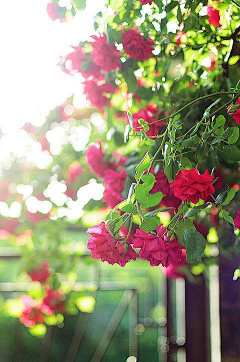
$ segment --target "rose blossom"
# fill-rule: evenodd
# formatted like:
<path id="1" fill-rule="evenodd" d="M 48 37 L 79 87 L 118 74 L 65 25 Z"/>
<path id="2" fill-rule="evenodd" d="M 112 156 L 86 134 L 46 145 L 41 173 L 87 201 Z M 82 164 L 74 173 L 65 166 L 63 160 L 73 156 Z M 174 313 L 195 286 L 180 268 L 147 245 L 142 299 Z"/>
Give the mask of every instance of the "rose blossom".
<path id="1" fill-rule="evenodd" d="M 165 126 L 165 122 L 160 121 L 156 121 L 159 114 L 158 108 L 152 105 L 148 105 L 145 109 L 140 109 L 140 112 L 135 113 L 132 115 L 133 119 L 133 127 L 136 132 L 140 132 L 143 128 L 138 122 L 138 120 L 142 118 L 147 124 L 149 124 L 149 129 L 146 133 L 147 136 L 152 139 L 155 139 L 156 137 L 159 133 L 159 127 L 164 126 Z M 150 124 L 152 122 L 156 122 L 157 123 Z"/>
<path id="2" fill-rule="evenodd" d="M 93 107 L 97 108 L 97 109 L 101 110 L 111 101 L 105 96 L 105 92 L 110 94 L 114 93 L 114 88 L 112 84 L 111 83 L 97 84 L 99 83 L 93 80 L 89 80 L 84 83 L 83 82 L 84 88 L 84 93 L 85 93 L 88 100 L 89 100 Z"/>
<path id="3" fill-rule="evenodd" d="M 61 58 L 60 66 L 63 67 L 63 71 L 70 75 L 74 75 L 76 73 L 81 73 L 84 78 L 99 79 L 101 78 L 101 67 L 98 66 L 95 62 L 90 59 L 89 55 L 86 54 L 80 46 L 76 47 L 73 46 L 74 51 L 66 56 Z"/>
<path id="4" fill-rule="evenodd" d="M 154 41 L 150 39 L 144 39 L 144 37 L 143 36 L 132 29 L 128 29 L 123 35 L 122 42 L 124 51 L 133 59 L 145 61 L 150 57 L 153 56 L 152 51 L 153 51 Z"/>
<path id="5" fill-rule="evenodd" d="M 134 235 L 133 240 L 133 248 L 140 248 L 139 256 L 141 259 L 145 259 L 149 261 L 151 266 L 158 266 L 161 264 L 165 267 L 169 267 L 170 263 L 177 262 L 181 262 L 182 250 L 182 246 L 177 242 L 177 238 L 170 241 L 170 237 L 167 236 L 167 231 L 169 231 L 160 224 L 157 228 L 157 235 L 150 233 L 146 233 L 139 229 L 137 229 Z"/>
<path id="6" fill-rule="evenodd" d="M 175 179 L 176 180 L 171 183 L 170 187 L 172 187 L 174 191 L 174 196 L 178 198 L 183 201 L 187 200 L 187 201 L 195 204 L 200 200 L 198 199 L 206 200 L 206 198 L 214 193 L 215 189 L 212 184 L 214 177 L 210 176 L 208 169 L 201 175 L 198 170 L 195 168 L 190 170 L 180 170 Z"/>
<path id="7" fill-rule="evenodd" d="M 237 215 L 234 219 L 234 224 L 236 228 L 240 229 L 240 210 L 237 210 Z"/>
<path id="8" fill-rule="evenodd" d="M 104 183 L 107 185 L 104 194 L 104 200 L 108 203 L 106 204 L 112 208 L 113 208 L 119 203 L 125 199 L 122 196 L 122 192 L 124 188 L 125 182 L 127 175 L 123 166 L 120 171 L 120 172 L 113 170 L 110 169 L 105 171 Z"/>
<path id="9" fill-rule="evenodd" d="M 64 304 L 65 296 L 61 291 L 57 290 L 52 290 L 48 285 L 47 287 L 46 285 L 45 290 L 47 293 L 47 294 L 43 300 L 42 306 L 42 310 L 43 310 L 45 314 L 50 315 L 54 314 L 57 312 L 59 312 L 64 313 L 65 311 Z"/>
<path id="10" fill-rule="evenodd" d="M 209 18 L 208 20 L 210 24 L 214 26 L 214 27 L 218 27 L 221 26 L 220 19 L 220 17 L 219 10 L 216 9 L 210 5 L 208 5 L 207 8 L 207 14 Z"/>
<path id="11" fill-rule="evenodd" d="M 235 113 L 230 113 L 230 111 L 229 111 L 231 104 L 228 108 L 228 114 L 232 116 L 231 117 L 235 120 L 237 124 L 240 124 L 240 108 L 238 109 L 237 110 Z M 240 98 L 239 98 L 236 103 L 236 105 L 240 104 Z"/>
<path id="12" fill-rule="evenodd" d="M 122 268 L 125 264 L 131 260 L 136 260 L 136 253 L 133 249 L 130 244 L 126 245 L 120 243 L 122 239 L 118 240 L 114 239 L 112 235 L 107 230 L 104 222 L 100 222 L 98 225 L 91 227 L 86 232 L 92 236 L 88 241 L 87 247 L 91 250 L 91 254 L 94 259 L 101 259 L 102 261 L 106 261 L 111 265 L 115 264 L 119 264 Z"/>
<path id="13" fill-rule="evenodd" d="M 141 4 L 143 5 L 148 4 L 152 4 L 152 1 L 154 0 L 141 0 Z"/>
<path id="14" fill-rule="evenodd" d="M 97 147 L 97 145 L 93 145 L 89 146 L 85 154 L 87 162 L 91 170 L 98 176 L 102 178 L 104 178 L 104 177 L 106 170 L 111 169 L 115 169 L 115 166 L 111 163 L 104 160 L 105 156 L 104 152 L 102 150 L 102 146 L 100 142 L 99 143 Z"/>
<path id="15" fill-rule="evenodd" d="M 92 38 L 96 41 L 94 42 L 90 42 L 90 43 L 93 48 L 93 50 L 91 56 L 94 60 L 97 65 L 107 72 L 114 70 L 117 68 L 121 69 L 121 64 L 119 60 L 120 58 L 120 53 L 113 44 L 109 44 L 107 41 L 106 34 L 99 36 L 92 36 Z"/>
<path id="16" fill-rule="evenodd" d="M 44 321 L 44 317 L 42 314 L 42 304 L 38 303 L 38 302 L 27 295 L 23 295 L 19 298 L 23 303 L 24 307 L 23 311 L 20 317 L 20 322 L 26 326 L 27 327 L 32 327 L 36 325 L 38 323 L 43 323 Z"/>
<path id="17" fill-rule="evenodd" d="M 37 269 L 34 269 L 27 273 L 30 277 L 31 277 L 32 281 L 37 281 L 41 283 L 45 283 L 48 278 L 49 278 L 50 274 L 48 267 L 48 263 L 47 262 L 43 262 L 41 265 L 41 267 Z"/>
<path id="18" fill-rule="evenodd" d="M 181 270 L 182 268 L 187 266 L 188 265 L 186 261 L 186 251 L 184 248 L 182 251 L 182 257 L 181 261 L 176 261 L 171 263 L 167 268 L 163 268 L 163 272 L 166 274 L 167 278 L 173 279 L 184 278 L 184 274 Z"/>

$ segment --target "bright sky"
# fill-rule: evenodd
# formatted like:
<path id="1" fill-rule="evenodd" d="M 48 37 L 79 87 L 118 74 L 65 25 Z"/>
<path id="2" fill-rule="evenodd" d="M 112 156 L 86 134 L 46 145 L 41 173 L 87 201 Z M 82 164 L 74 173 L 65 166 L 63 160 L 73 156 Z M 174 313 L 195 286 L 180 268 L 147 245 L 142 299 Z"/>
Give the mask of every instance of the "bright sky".
<path id="1" fill-rule="evenodd" d="M 102 8 L 104 0 L 94 1 L 94 7 L 89 0 L 87 9 L 83 12 L 79 12 L 72 22 L 61 24 L 58 20 L 53 22 L 48 16 L 46 10 L 47 0 L 13 0 L 1 2 L 1 20 L 0 24 L 1 42 L 0 70 L 1 110 L 0 125 L 4 133 L 8 133 L 21 126 L 27 121 L 37 125 L 42 123 L 49 111 L 62 103 L 74 92 L 80 93 L 79 78 L 69 76 L 63 73 L 57 65 L 60 56 L 72 51 L 70 45 L 78 45 L 79 41 L 87 39 L 93 32 L 93 16 Z M 62 5 L 68 4 L 71 0 L 61 0 Z"/>

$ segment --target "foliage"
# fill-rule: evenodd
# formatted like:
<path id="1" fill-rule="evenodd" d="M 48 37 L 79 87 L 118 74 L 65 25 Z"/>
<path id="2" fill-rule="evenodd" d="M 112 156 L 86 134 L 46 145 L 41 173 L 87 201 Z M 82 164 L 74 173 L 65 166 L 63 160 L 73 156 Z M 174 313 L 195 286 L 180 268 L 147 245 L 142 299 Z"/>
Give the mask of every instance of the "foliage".
<path id="1" fill-rule="evenodd" d="M 1 238 L 18 248 L 23 257 L 23 269 L 31 276 L 33 270 L 43 269 L 42 262 L 48 262 L 49 275 L 32 297 L 31 308 L 39 308 L 45 319 L 34 330 L 35 334 L 44 332 L 43 323 L 58 324 L 59 309 L 50 314 L 44 310 L 47 286 L 63 295 L 64 306 L 60 313 L 91 312 L 95 300 L 89 291 L 74 293 L 76 276 L 75 261 L 86 249 L 85 227 L 91 226 L 88 231 L 91 237 L 87 243 L 93 258 L 124 265 L 137 256 L 155 265 L 183 267 L 188 275 L 201 262 L 207 265 L 217 254 L 210 246 L 217 242 L 219 253 L 239 253 L 239 215 L 235 217 L 238 209 L 240 152 L 239 130 L 240 118 L 240 52 L 238 44 L 240 27 L 238 2 L 228 0 L 209 4 L 205 1 L 150 1 L 108 0 L 104 11 L 95 16 L 95 35 L 90 41 L 82 42 L 69 54 L 61 58 L 61 69 L 70 75 L 80 73 L 89 108 L 79 110 L 74 108 L 74 96 L 51 112 L 41 128 L 35 129 L 27 124 L 21 132 L 27 138 L 30 146 L 41 144 L 42 166 L 29 157 L 28 151 L 22 157 L 9 160 L 11 166 L 3 169 L 1 200 L 10 206 L 15 202 L 19 203 L 21 211 L 17 218 L 1 220 Z M 85 8 L 85 1 L 72 1 L 71 16 Z M 60 7 L 57 19 L 68 20 L 67 10 Z M 7 312 L 16 317 L 11 307 L 16 301 L 7 303 Z M 105 217 L 105 223 L 98 224 Z M 59 6 L 56 0 L 52 4 Z M 102 201 L 103 185 L 105 189 Z"/>

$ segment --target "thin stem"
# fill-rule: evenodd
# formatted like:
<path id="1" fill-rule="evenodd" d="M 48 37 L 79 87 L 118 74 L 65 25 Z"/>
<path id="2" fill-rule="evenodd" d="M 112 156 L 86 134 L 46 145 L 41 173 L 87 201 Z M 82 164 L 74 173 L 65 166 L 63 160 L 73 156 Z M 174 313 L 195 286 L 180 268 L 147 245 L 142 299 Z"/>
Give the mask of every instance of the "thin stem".
<path id="1" fill-rule="evenodd" d="M 239 96 L 240 92 L 233 91 L 231 92 L 218 92 L 203 96 L 192 101 L 183 107 L 178 110 L 178 111 L 171 115 L 160 119 L 159 120 L 148 123 L 148 125 L 149 125 L 165 120 L 173 118 L 178 114 L 189 107 L 190 106 L 202 100 L 213 97 L 221 95 L 238 94 Z"/>
<path id="2" fill-rule="evenodd" d="M 240 8 L 240 4 L 235 0 L 230 0 L 239 8 Z"/>

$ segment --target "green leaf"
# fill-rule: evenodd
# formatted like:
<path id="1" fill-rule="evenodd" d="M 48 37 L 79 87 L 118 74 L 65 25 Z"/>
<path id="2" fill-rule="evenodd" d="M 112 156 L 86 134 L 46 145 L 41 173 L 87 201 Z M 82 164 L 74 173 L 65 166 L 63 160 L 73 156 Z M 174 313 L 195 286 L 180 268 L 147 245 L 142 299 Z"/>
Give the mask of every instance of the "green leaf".
<path id="1" fill-rule="evenodd" d="M 211 203 L 210 202 L 203 205 L 196 206 L 191 209 L 190 208 L 184 216 L 184 218 L 191 217 L 195 216 L 204 209 L 208 207 Z"/>
<path id="2" fill-rule="evenodd" d="M 222 204 L 222 206 L 226 206 L 227 205 L 232 201 L 236 194 L 237 190 L 233 188 L 232 188 L 228 191 L 227 196 Z"/>
<path id="3" fill-rule="evenodd" d="M 209 164 L 211 163 L 211 168 L 213 168 L 217 166 L 219 162 L 218 161 L 217 153 L 216 152 L 212 146 L 210 146 L 209 149 L 208 153 L 209 161 L 210 161 Z"/>
<path id="4" fill-rule="evenodd" d="M 219 128 L 220 127 L 221 127 L 225 124 L 226 120 L 226 119 L 223 115 L 219 115 L 216 119 L 215 124 L 215 126 Z"/>
<path id="5" fill-rule="evenodd" d="M 133 129 L 133 119 L 132 114 L 129 110 L 127 113 L 129 123 L 132 129 Z"/>
<path id="6" fill-rule="evenodd" d="M 151 217 L 155 216 L 160 212 L 165 212 L 171 210 L 175 209 L 173 208 L 175 207 L 165 207 L 167 208 L 162 208 L 149 212 L 144 215 L 144 217 Z"/>
<path id="7" fill-rule="evenodd" d="M 228 60 L 229 65 L 233 65 L 237 63 L 239 61 L 240 57 L 239 55 L 234 55 L 236 56 L 232 56 L 229 60 L 229 62 Z M 240 6 L 240 3 L 239 4 Z"/>
<path id="8" fill-rule="evenodd" d="M 186 250 L 186 259 L 188 263 L 201 262 L 201 258 L 204 252 L 206 245 L 206 241 L 205 239 L 198 231 L 190 229 L 188 229 L 184 231 L 184 243 Z"/>
<path id="9" fill-rule="evenodd" d="M 223 217 L 228 224 L 230 224 L 230 225 L 234 230 L 234 221 L 232 217 L 230 215 L 228 211 L 224 210 L 222 210 Z"/>
<path id="10" fill-rule="evenodd" d="M 239 128 L 237 127 L 233 127 L 231 128 L 232 130 L 232 134 L 229 136 L 228 141 L 229 144 L 233 144 L 237 142 L 239 138 Z"/>
<path id="11" fill-rule="evenodd" d="M 127 200 L 124 200 L 123 202 L 116 206 L 122 211 L 124 212 L 135 213 L 133 214 L 137 213 L 137 207 L 131 203 L 127 202 Z"/>
<path id="12" fill-rule="evenodd" d="M 107 39 L 108 43 L 114 44 L 115 43 L 121 43 L 122 36 L 122 32 L 118 30 L 112 29 L 108 24 L 107 27 L 106 31 Z"/>
<path id="13" fill-rule="evenodd" d="M 195 230 L 197 230 L 196 229 L 192 221 L 188 219 L 180 220 L 177 226 L 176 234 L 178 238 L 178 242 L 182 245 L 184 245 L 184 232 L 186 229 Z"/>
<path id="14" fill-rule="evenodd" d="M 193 147 L 197 145 L 200 141 L 200 137 L 199 139 L 198 135 L 194 135 L 194 136 L 182 141 L 180 144 L 182 145 L 180 146 L 187 147 Z"/>
<path id="15" fill-rule="evenodd" d="M 166 5 L 165 10 L 167 13 L 169 12 L 178 5 L 179 5 L 179 2 L 177 1 L 171 1 L 170 3 Z"/>
<path id="16" fill-rule="evenodd" d="M 151 217 L 153 218 L 143 219 L 141 222 L 139 228 L 143 231 L 147 233 L 149 233 L 151 231 L 157 230 L 156 229 L 160 223 L 160 219 L 157 217 Z"/>
<path id="17" fill-rule="evenodd" d="M 227 128 L 222 134 L 217 137 L 211 142 L 212 144 L 216 144 L 229 137 L 233 134 L 232 128 Z"/>
<path id="18" fill-rule="evenodd" d="M 216 199 L 216 203 L 217 205 L 221 205 L 224 201 L 226 197 L 229 190 L 228 186 L 225 186 L 225 187 L 217 197 Z"/>
<path id="19" fill-rule="evenodd" d="M 175 178 L 175 177 L 179 170 L 178 162 L 173 159 L 171 159 L 166 167 L 165 166 L 164 172 L 169 182 L 172 182 Z"/>
<path id="20" fill-rule="evenodd" d="M 46 325 L 44 324 L 37 324 L 34 326 L 29 328 L 29 332 L 34 336 L 36 337 L 43 338 L 46 333 Z"/>
<path id="21" fill-rule="evenodd" d="M 237 162 L 240 161 L 240 150 L 237 146 L 233 145 L 225 145 L 227 146 L 223 146 L 223 148 L 219 150 L 219 154 L 224 161 L 229 164 L 232 164 Z"/>
<path id="22" fill-rule="evenodd" d="M 124 143 L 127 143 L 129 141 L 129 137 L 130 135 L 131 129 L 130 125 L 126 125 L 124 133 Z"/>
<path id="23" fill-rule="evenodd" d="M 143 182 L 145 184 L 150 186 L 150 184 L 152 188 L 155 182 L 155 176 L 152 174 L 144 174 L 141 178 L 141 179 Z"/>
<path id="24" fill-rule="evenodd" d="M 86 0 L 74 0 L 74 2 L 78 10 L 84 10 L 86 6 Z"/>
<path id="25" fill-rule="evenodd" d="M 135 93 L 137 86 L 137 79 L 132 69 L 130 68 L 127 69 L 126 68 L 124 72 L 123 70 L 123 74 L 126 81 L 128 87 L 128 91 L 131 93 Z"/>
<path id="26" fill-rule="evenodd" d="M 151 160 L 148 153 L 146 153 L 146 154 L 142 160 L 140 162 L 136 168 L 136 170 L 135 179 L 138 180 L 142 175 L 145 171 L 147 171 L 150 165 Z"/>

